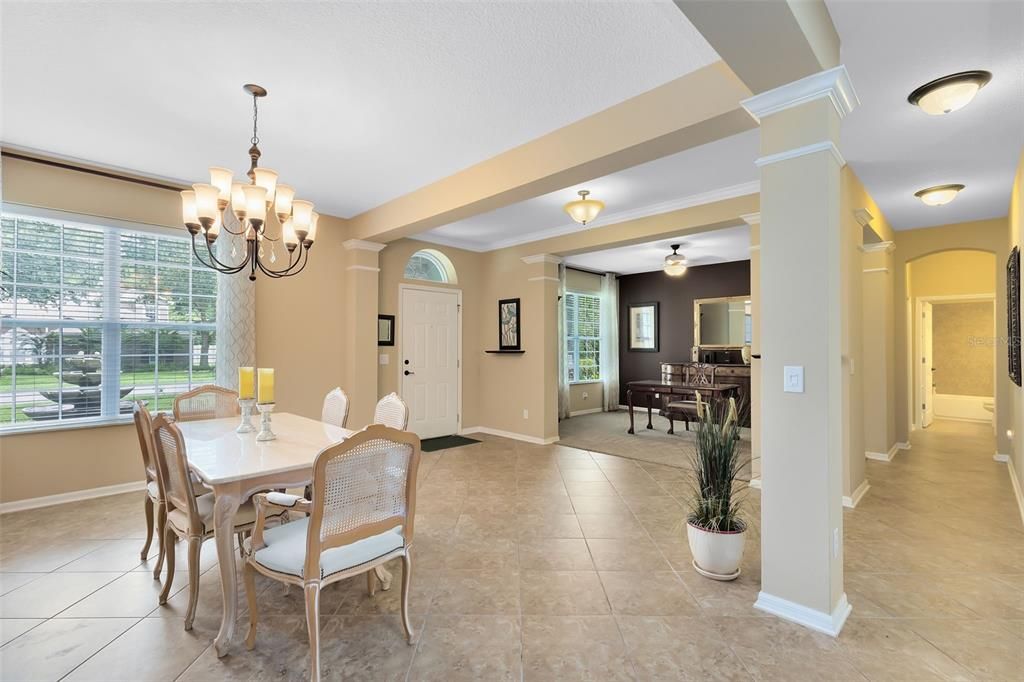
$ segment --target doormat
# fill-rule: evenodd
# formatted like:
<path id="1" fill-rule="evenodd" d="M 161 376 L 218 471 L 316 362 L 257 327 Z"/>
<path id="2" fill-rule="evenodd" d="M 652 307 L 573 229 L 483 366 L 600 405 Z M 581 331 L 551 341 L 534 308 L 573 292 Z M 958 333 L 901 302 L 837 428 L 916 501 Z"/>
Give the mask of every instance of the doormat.
<path id="1" fill-rule="evenodd" d="M 421 450 L 424 452 L 432 452 L 444 449 L 448 449 L 472 444 L 481 442 L 478 440 L 456 435 L 438 437 L 426 439 L 421 441 Z"/>

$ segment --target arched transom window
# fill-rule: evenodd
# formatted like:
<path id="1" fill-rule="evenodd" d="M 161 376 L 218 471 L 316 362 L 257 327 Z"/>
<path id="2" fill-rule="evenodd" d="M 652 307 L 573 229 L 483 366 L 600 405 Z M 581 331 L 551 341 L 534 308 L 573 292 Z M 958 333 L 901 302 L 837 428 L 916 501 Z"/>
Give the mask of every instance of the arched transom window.
<path id="1" fill-rule="evenodd" d="M 414 253 L 407 262 L 404 273 L 404 278 L 418 280 L 453 284 L 457 282 L 454 266 L 444 254 L 434 249 L 423 249 Z"/>

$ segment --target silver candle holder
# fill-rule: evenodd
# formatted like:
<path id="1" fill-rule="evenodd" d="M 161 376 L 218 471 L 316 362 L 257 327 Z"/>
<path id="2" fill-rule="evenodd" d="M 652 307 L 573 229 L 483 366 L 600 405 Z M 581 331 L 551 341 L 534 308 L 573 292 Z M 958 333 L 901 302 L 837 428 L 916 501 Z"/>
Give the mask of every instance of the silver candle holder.
<path id="1" fill-rule="evenodd" d="M 271 415 L 275 407 L 275 403 L 263 403 L 256 404 L 261 416 L 261 421 L 259 433 L 257 435 L 256 440 L 262 442 L 276 440 L 276 434 L 272 431 L 271 424 Z"/>
<path id="2" fill-rule="evenodd" d="M 255 399 L 238 399 L 241 412 L 240 424 L 236 429 L 236 433 L 250 433 L 256 430 L 252 423 L 253 408 L 255 407 L 256 403 Z"/>

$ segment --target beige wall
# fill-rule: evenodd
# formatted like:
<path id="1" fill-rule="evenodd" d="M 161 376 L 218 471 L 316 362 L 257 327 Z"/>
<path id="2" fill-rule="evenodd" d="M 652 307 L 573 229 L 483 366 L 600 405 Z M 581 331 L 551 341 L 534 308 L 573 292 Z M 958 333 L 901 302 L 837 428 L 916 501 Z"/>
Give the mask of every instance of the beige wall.
<path id="1" fill-rule="evenodd" d="M 994 334 L 994 311 L 992 302 L 947 302 L 933 305 L 933 357 L 937 370 L 934 376 L 936 394 L 994 397 L 994 360 L 993 345 L 987 342 Z"/>
<path id="2" fill-rule="evenodd" d="M 570 385 L 570 398 L 569 402 L 570 410 L 570 414 L 587 411 L 597 410 L 601 410 L 603 405 L 603 384 L 600 382 L 588 382 L 586 383 L 578 383 Z"/>
<path id="3" fill-rule="evenodd" d="M 1012 431 L 1012 440 L 1009 444 L 1009 450 L 1000 451 L 1011 455 L 1018 482 L 1017 490 L 1024 490 L 1024 390 L 1007 380 L 1007 389 L 1010 399 L 1010 418 L 1008 426 Z M 1024 226 L 1024 150 L 1022 150 L 1013 188 L 1009 210 L 1009 247 L 1024 248 L 1022 241 L 1022 234 Z M 1005 320 L 1001 320 L 996 323 L 999 335 L 1005 334 L 1006 326 Z M 1001 308 L 997 307 L 997 315 L 1005 315 L 1005 306 Z M 998 359 L 996 368 L 1006 360 Z M 1024 506 L 1020 511 L 1024 519 Z"/>

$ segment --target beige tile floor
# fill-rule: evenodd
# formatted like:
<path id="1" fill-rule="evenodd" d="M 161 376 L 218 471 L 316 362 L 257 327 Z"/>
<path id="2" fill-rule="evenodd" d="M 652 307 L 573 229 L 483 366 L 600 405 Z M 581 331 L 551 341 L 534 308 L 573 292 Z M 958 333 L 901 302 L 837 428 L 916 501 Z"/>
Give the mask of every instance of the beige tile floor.
<path id="1" fill-rule="evenodd" d="M 715 583 L 694 574 L 680 526 L 685 471 L 561 446 L 539 447 L 491 437 L 478 445 L 425 455 L 420 488 L 412 608 L 419 641 L 406 646 L 397 614 L 398 589 L 368 597 L 362 579 L 336 585 L 324 593 L 322 636 L 324 677 L 337 680 L 691 680 L 932 680 L 1024 680 L 1024 535 L 1004 465 L 992 461 L 992 438 L 983 427 L 939 422 L 890 464 L 868 462 L 871 490 L 858 509 L 846 512 L 846 587 L 854 612 L 841 636 L 835 640 L 767 616 L 751 608 L 759 587 L 758 497 L 748 497 L 752 529 L 742 577 L 732 584 Z M 255 651 L 247 652 L 239 638 L 228 657 L 218 660 L 211 646 L 221 608 L 213 544 L 204 546 L 198 618 L 193 633 L 182 630 L 187 573 L 176 574 L 174 595 L 166 607 L 158 607 L 150 560 L 140 563 L 141 497 L 131 494 L 4 516 L 0 521 L 0 677 L 4 680 L 221 680 L 306 679 L 306 640 L 301 592 L 260 581 L 261 625 Z"/>

